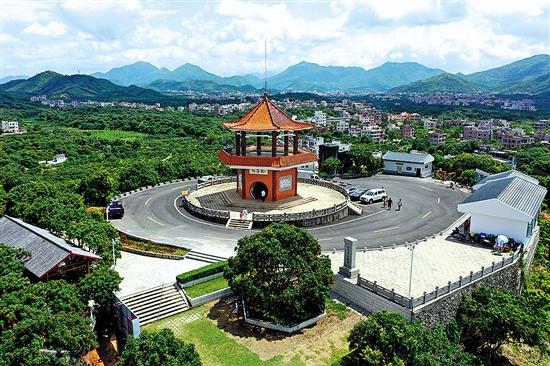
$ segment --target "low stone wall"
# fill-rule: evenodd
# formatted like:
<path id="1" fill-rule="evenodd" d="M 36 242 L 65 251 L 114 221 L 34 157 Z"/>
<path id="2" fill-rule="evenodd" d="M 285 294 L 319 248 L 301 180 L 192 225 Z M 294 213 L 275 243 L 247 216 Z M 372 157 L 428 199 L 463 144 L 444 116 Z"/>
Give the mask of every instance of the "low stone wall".
<path id="1" fill-rule="evenodd" d="M 412 318 L 419 321 L 424 325 L 430 327 L 434 326 L 439 323 L 445 323 L 456 317 L 459 305 L 463 297 L 470 294 L 482 285 L 494 288 L 498 288 L 513 292 L 518 292 L 521 285 L 521 261 L 518 261 L 512 265 L 505 267 L 498 271 L 471 283 L 437 299 L 437 300 L 414 309 Z"/>
<path id="2" fill-rule="evenodd" d="M 411 319 L 411 310 L 399 305 L 398 304 L 372 292 L 365 288 L 357 284 L 357 279 L 353 280 L 346 278 L 340 274 L 336 274 L 334 280 L 332 291 L 342 298 L 369 313 L 371 313 L 385 310 L 399 313 L 409 320 Z"/>
<path id="3" fill-rule="evenodd" d="M 192 307 L 194 307 L 202 305 L 218 299 L 219 299 L 233 295 L 233 293 L 232 289 L 228 287 L 229 288 L 222 289 L 205 295 L 194 298 L 189 298 L 189 301 Z"/>
<path id="4" fill-rule="evenodd" d="M 204 277 L 194 280 L 183 283 L 179 283 L 182 288 L 187 288 L 197 284 L 203 283 L 211 280 L 217 278 L 222 277 L 224 273 L 222 272 L 217 273 Z"/>
<path id="5" fill-rule="evenodd" d="M 178 260 L 182 260 L 185 259 L 185 256 L 171 255 L 170 254 L 156 253 L 154 252 L 141 250 L 129 247 L 124 247 L 124 246 L 120 249 L 123 251 L 140 255 L 159 258 L 166 259 Z"/>
<path id="6" fill-rule="evenodd" d="M 312 325 L 316 323 L 323 318 L 326 317 L 326 312 L 323 311 L 322 313 L 312 318 L 306 320 L 300 323 L 290 326 L 283 325 L 279 325 L 269 322 L 261 320 L 248 317 L 245 305 L 243 303 L 243 310 L 245 323 L 268 329 L 286 333 L 290 334 L 299 331 Z"/>

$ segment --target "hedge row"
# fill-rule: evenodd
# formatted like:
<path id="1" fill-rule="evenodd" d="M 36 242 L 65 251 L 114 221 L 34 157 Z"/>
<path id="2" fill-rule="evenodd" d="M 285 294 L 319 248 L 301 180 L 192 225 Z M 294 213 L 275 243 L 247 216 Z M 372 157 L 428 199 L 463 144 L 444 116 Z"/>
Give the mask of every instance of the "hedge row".
<path id="1" fill-rule="evenodd" d="M 191 271 L 180 274 L 176 278 L 179 283 L 184 283 L 205 277 L 218 273 L 223 272 L 228 265 L 227 261 L 222 261 L 205 266 Z"/>

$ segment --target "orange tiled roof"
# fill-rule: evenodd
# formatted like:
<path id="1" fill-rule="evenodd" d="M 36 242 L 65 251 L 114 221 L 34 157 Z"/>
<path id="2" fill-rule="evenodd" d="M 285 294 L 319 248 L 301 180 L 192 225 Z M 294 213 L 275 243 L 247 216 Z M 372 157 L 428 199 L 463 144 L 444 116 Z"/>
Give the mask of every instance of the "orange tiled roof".
<path id="1" fill-rule="evenodd" d="M 256 132 L 263 131 L 295 131 L 313 128 L 313 126 L 307 123 L 298 122 L 293 120 L 283 111 L 278 107 L 265 95 L 261 102 L 243 117 L 239 120 L 234 122 L 227 122 L 222 124 L 233 131 L 252 131 Z"/>

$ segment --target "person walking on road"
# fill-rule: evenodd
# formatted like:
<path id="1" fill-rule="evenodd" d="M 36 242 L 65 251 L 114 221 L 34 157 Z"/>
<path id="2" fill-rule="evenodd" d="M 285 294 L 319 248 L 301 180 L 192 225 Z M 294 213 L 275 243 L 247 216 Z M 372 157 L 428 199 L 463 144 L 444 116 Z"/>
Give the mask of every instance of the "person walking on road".
<path id="1" fill-rule="evenodd" d="M 388 210 L 391 210 L 392 202 L 393 202 L 391 198 L 392 197 L 388 197 L 387 202 L 388 206 Z"/>
<path id="2" fill-rule="evenodd" d="M 402 204 L 402 199 L 400 198 L 397 203 L 398 209 L 397 207 L 397 211 L 400 211 Z"/>
<path id="3" fill-rule="evenodd" d="M 246 220 L 248 215 L 248 211 L 246 207 L 243 209 L 243 220 Z"/>
<path id="4" fill-rule="evenodd" d="M 245 208 L 243 207 L 240 212 L 240 219 L 243 220 L 244 216 L 244 212 Z"/>
<path id="5" fill-rule="evenodd" d="M 387 198 L 385 195 L 385 198 L 384 196 L 382 200 L 383 202 L 383 208 L 387 207 L 386 206 Z"/>
<path id="6" fill-rule="evenodd" d="M 265 202 L 266 197 L 266 193 L 265 190 L 262 190 L 261 192 L 261 196 L 262 202 Z"/>

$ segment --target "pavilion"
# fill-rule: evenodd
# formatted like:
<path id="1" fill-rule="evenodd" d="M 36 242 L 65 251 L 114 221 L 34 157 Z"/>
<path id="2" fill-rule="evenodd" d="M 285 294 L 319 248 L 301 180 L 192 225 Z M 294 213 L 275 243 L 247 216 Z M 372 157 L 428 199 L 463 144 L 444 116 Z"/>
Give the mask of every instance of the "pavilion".
<path id="1" fill-rule="evenodd" d="M 314 153 L 302 151 L 298 149 L 299 132 L 305 130 L 313 128 L 311 124 L 295 121 L 271 101 L 265 92 L 261 102 L 243 117 L 237 121 L 223 123 L 226 127 L 235 133 L 235 147 L 220 151 L 218 155 L 220 160 L 235 172 L 237 184 L 236 190 L 242 199 L 264 199 L 268 201 L 276 201 L 297 195 L 297 167 L 318 160 Z M 272 144 L 262 145 L 270 139 Z M 282 137 L 282 146 L 277 143 Z M 292 148 L 290 148 L 290 140 L 292 136 Z M 253 138 L 254 143 L 249 144 Z"/>

